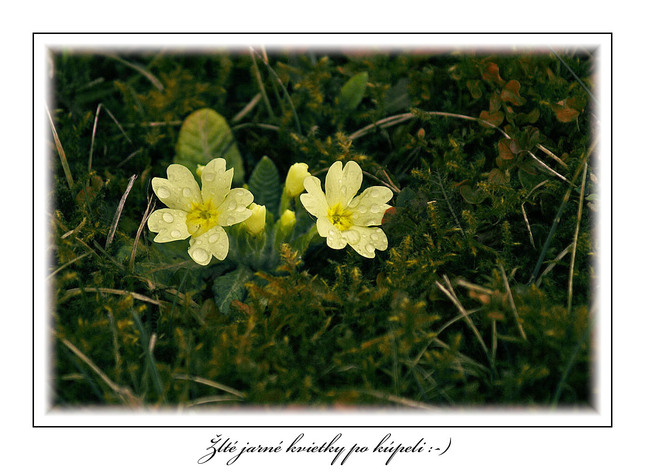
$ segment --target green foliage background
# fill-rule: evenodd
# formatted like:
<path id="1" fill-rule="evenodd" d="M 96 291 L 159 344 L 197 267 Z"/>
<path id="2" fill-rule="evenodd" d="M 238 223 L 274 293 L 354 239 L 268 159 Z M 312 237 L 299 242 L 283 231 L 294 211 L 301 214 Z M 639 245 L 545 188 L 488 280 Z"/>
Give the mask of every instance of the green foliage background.
<path id="1" fill-rule="evenodd" d="M 597 245 L 593 233 L 597 183 L 593 160 L 593 53 L 581 49 L 548 54 L 526 51 L 490 54 L 459 50 L 436 54 L 404 51 L 321 51 L 301 49 L 247 52 L 92 54 L 65 50 L 52 52 L 52 124 L 61 145 L 51 139 L 52 192 L 51 199 L 53 318 L 55 341 L 52 403 L 57 406 L 105 405 L 211 407 L 296 404 L 310 406 L 389 405 L 412 407 L 487 405 L 592 405 L 594 258 Z M 154 200 L 149 181 L 172 164 L 181 125 L 187 116 L 202 108 L 211 108 L 227 119 L 247 178 L 265 155 L 272 159 L 282 180 L 291 164 L 304 161 L 320 177 L 335 160 L 356 160 L 365 172 L 364 185 L 387 185 L 395 190 L 394 207 L 383 224 L 390 246 L 374 259 L 364 259 L 348 248 L 339 252 L 315 243 L 303 256 L 285 246 L 276 272 L 252 267 L 253 279 L 236 289 L 229 312 L 219 310 L 217 278 L 232 269 L 227 262 L 202 268 L 187 257 L 187 242 L 156 244 L 141 220 Z"/>

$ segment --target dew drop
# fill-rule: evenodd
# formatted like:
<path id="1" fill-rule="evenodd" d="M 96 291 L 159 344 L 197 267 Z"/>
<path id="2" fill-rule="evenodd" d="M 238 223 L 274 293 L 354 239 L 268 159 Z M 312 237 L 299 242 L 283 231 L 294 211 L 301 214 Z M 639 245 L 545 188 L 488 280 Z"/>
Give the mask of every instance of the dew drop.
<path id="1" fill-rule="evenodd" d="M 208 258 L 208 254 L 204 249 L 198 248 L 193 251 L 192 255 L 195 261 L 199 262 L 203 262 L 207 260 Z"/>
<path id="2" fill-rule="evenodd" d="M 192 193 L 193 192 L 189 189 L 191 188 L 185 187 L 182 192 L 184 197 L 189 198 L 187 197 L 191 197 Z"/>
<path id="3" fill-rule="evenodd" d="M 157 189 L 157 194 L 159 198 L 164 199 L 170 197 L 171 193 L 168 189 L 169 188 L 161 187 Z"/>
<path id="4" fill-rule="evenodd" d="M 171 237 L 175 238 L 179 238 L 181 236 L 181 232 L 178 230 L 173 230 L 171 233 Z"/>
<path id="5" fill-rule="evenodd" d="M 365 247 L 365 248 L 368 253 L 373 253 L 375 249 L 375 247 L 373 245 L 369 244 L 368 243 Z"/>
<path id="6" fill-rule="evenodd" d="M 345 236 L 349 244 L 355 244 L 359 242 L 360 238 L 360 236 L 358 232 L 354 230 L 350 230 L 345 233 Z"/>
<path id="7" fill-rule="evenodd" d="M 236 223 L 236 218 L 232 216 L 229 216 L 226 221 L 226 225 L 230 226 Z"/>
<path id="8" fill-rule="evenodd" d="M 214 173 L 206 173 L 202 175 L 203 180 L 207 182 L 209 182 L 213 181 L 215 177 Z"/>
<path id="9" fill-rule="evenodd" d="M 215 234 L 210 235 L 208 240 L 210 244 L 217 242 L 219 239 L 220 235 L 217 233 Z"/>
<path id="10" fill-rule="evenodd" d="M 237 207 L 237 203 L 233 200 L 231 200 L 228 205 L 228 210 L 235 210 Z"/>
<path id="11" fill-rule="evenodd" d="M 375 232 L 371 234 L 371 239 L 376 242 L 381 240 L 381 235 Z"/>
<path id="12" fill-rule="evenodd" d="M 172 214 L 167 212 L 163 214 L 163 220 L 168 223 L 172 223 L 174 220 L 174 218 Z"/>
<path id="13" fill-rule="evenodd" d="M 358 208 L 358 212 L 362 214 L 365 214 L 367 212 L 367 208 L 364 206 L 359 206 Z"/>
<path id="14" fill-rule="evenodd" d="M 344 195 L 347 193 L 347 188 L 346 186 L 342 186 L 340 190 L 341 194 Z"/>
<path id="15" fill-rule="evenodd" d="M 378 213 L 380 210 L 380 206 L 376 204 L 375 204 L 370 207 L 370 212 L 374 213 Z"/>

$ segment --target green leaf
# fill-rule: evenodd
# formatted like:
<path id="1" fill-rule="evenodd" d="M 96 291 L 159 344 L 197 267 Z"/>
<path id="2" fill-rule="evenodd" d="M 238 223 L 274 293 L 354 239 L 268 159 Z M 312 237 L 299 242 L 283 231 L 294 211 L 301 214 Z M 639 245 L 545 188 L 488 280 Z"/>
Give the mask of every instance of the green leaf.
<path id="1" fill-rule="evenodd" d="M 242 157 L 235 143 L 232 132 L 224 118 L 212 109 L 204 108 L 194 112 L 185 119 L 180 130 L 176 146 L 176 154 L 173 162 L 187 166 L 194 173 L 198 165 L 205 165 L 213 159 L 222 157 L 226 159 L 229 168 L 233 167 L 235 171 L 233 180 L 233 184 L 241 184 L 244 180 L 244 170 Z"/>
<path id="2" fill-rule="evenodd" d="M 368 72 L 361 72 L 350 78 L 341 89 L 338 98 L 338 105 L 345 110 L 352 110 L 356 108 L 363 98 L 366 89 L 368 78 Z"/>
<path id="3" fill-rule="evenodd" d="M 392 88 L 388 89 L 385 95 L 384 106 L 386 112 L 391 113 L 404 109 L 408 109 L 410 107 L 411 103 L 410 97 L 408 93 L 409 79 L 403 78 L 398 81 Z"/>
<path id="4" fill-rule="evenodd" d="M 278 213 L 282 191 L 278 169 L 271 159 L 265 155 L 258 163 L 251 174 L 248 184 L 249 189 L 254 196 L 254 200 L 257 204 L 264 205 L 271 214 L 278 215 Z"/>
<path id="5" fill-rule="evenodd" d="M 228 314 L 230 309 L 231 302 L 235 300 L 239 300 L 244 297 L 245 289 L 244 285 L 253 277 L 253 273 L 247 266 L 240 266 L 235 270 L 218 277 L 213 284 L 214 298 L 218 307 L 223 314 Z"/>

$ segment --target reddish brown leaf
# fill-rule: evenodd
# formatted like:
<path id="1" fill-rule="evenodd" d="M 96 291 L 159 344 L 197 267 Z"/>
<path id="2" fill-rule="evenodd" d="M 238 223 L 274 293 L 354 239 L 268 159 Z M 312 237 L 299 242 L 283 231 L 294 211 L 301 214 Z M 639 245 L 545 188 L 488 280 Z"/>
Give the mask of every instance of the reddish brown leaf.
<path id="1" fill-rule="evenodd" d="M 490 123 L 491 125 L 486 124 L 482 122 L 482 125 L 488 127 L 495 126 L 499 126 L 503 121 L 505 117 L 503 111 L 499 111 L 492 113 L 487 112 L 489 111 L 482 111 L 479 117 L 480 119 Z"/>
<path id="2" fill-rule="evenodd" d="M 492 82 L 500 86 L 504 86 L 504 81 L 501 77 L 499 73 L 499 69 L 498 65 L 492 62 L 487 62 L 482 73 L 482 78 L 487 81 Z"/>
<path id="3" fill-rule="evenodd" d="M 509 80 L 504 87 L 501 93 L 500 97 L 502 101 L 509 102 L 514 105 L 519 106 L 523 105 L 527 101 L 520 94 L 520 83 L 516 80 Z"/>
<path id="4" fill-rule="evenodd" d="M 512 151 L 510 145 L 511 140 L 506 138 L 498 140 L 498 152 L 500 157 L 505 160 L 510 160 L 514 159 L 515 155 Z"/>

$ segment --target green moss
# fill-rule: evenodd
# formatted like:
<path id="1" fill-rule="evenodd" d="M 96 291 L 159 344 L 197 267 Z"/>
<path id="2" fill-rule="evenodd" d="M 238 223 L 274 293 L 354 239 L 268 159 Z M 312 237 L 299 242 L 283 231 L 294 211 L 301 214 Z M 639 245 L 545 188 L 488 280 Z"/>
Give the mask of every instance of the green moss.
<path id="1" fill-rule="evenodd" d="M 553 55 L 533 53 L 482 56 L 466 54 L 428 55 L 405 53 L 350 55 L 275 51 L 264 61 L 236 54 L 99 56 L 65 53 L 55 55 L 52 116 L 76 184 L 70 190 L 52 142 L 54 274 L 54 403 L 61 406 L 102 405 L 348 405 L 401 404 L 416 406 L 591 404 L 591 287 L 596 283 L 593 259 L 597 246 L 591 230 L 597 186 L 591 152 L 589 89 L 594 57 L 561 53 L 582 84 Z M 333 162 L 355 160 L 365 172 L 364 186 L 388 186 L 396 192 L 383 226 L 390 245 L 373 259 L 364 259 L 348 248 L 334 251 L 315 238 L 309 246 L 285 245 L 264 265 L 256 265 L 227 312 L 221 310 L 216 281 L 236 268 L 233 260 L 200 268 L 187 257 L 187 243 L 156 244 L 145 226 L 138 232 L 152 193 L 150 178 L 163 175 L 173 159 L 181 122 L 193 111 L 206 107 L 218 111 L 230 125 L 249 177 L 264 155 L 271 157 L 282 183 L 291 163 L 304 162 L 319 179 Z M 298 206 L 296 233 L 303 234 L 314 221 Z M 120 213 L 111 243 L 107 240 L 131 176 L 137 176 Z M 577 232 L 576 257 L 570 283 L 571 247 Z M 585 189 L 581 189 L 583 163 L 590 164 Z M 354 77 L 360 88 L 342 89 Z M 580 218 L 577 213 L 581 191 L 584 201 Z"/>

